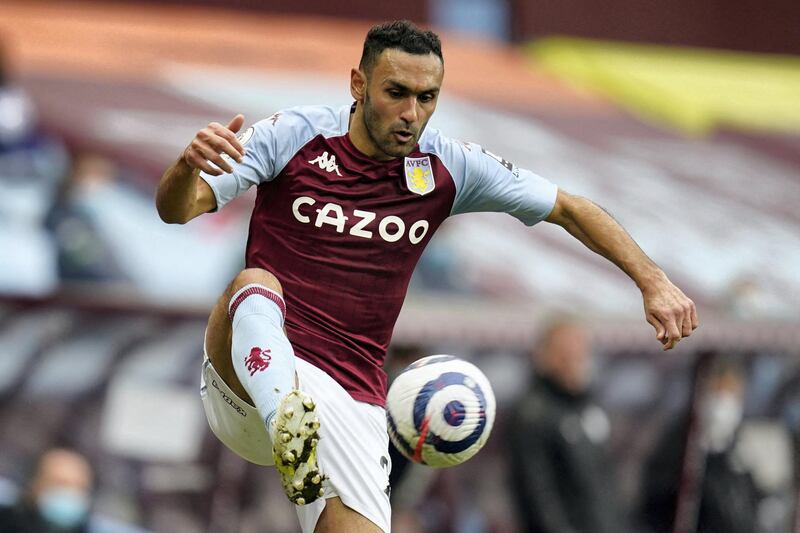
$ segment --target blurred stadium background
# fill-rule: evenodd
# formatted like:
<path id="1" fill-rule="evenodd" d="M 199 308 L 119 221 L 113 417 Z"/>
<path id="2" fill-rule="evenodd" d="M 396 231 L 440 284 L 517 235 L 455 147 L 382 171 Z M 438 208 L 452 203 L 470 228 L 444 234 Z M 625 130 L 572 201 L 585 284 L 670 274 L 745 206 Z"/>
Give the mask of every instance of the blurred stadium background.
<path id="1" fill-rule="evenodd" d="M 404 17 L 441 31 L 446 65 L 445 89 L 431 126 L 479 144 L 607 207 L 698 305 L 703 326 L 669 355 L 660 353 L 642 316 L 639 294 L 627 278 L 554 227 L 526 228 L 508 216 L 476 215 L 448 220 L 424 255 L 397 328 L 394 342 L 407 353 L 455 353 L 476 361 L 492 380 L 500 402 L 498 424 L 486 450 L 461 468 L 412 474 L 398 497 L 399 531 L 510 532 L 519 530 L 509 502 L 503 411 L 527 384 L 528 354 L 545 317 L 566 310 L 587 318 L 597 359 L 595 393 L 612 418 L 612 454 L 625 510 L 635 506 L 642 464 L 663 425 L 686 409 L 696 352 L 708 349 L 743 359 L 749 371 L 745 409 L 749 456 L 763 494 L 758 521 L 762 532 L 794 532 L 800 423 L 800 117 L 800 4 L 792 0 L 634 2 L 630 0 L 503 0 L 315 1 L 38 2 L 5 0 L 0 9 L 0 385 L 0 499 L 12 500 L 31 457 L 51 444 L 68 443 L 88 454 L 97 469 L 99 512 L 161 533 L 296 531 L 294 514 L 273 477 L 235 457 L 210 436 L 197 395 L 206 311 L 241 265 L 252 194 L 220 213 L 177 228 L 160 223 L 152 200 L 157 178 L 201 126 L 243 112 L 249 124 L 284 107 L 309 103 L 347 104 L 349 69 L 357 64 L 365 31 L 376 21 Z"/>

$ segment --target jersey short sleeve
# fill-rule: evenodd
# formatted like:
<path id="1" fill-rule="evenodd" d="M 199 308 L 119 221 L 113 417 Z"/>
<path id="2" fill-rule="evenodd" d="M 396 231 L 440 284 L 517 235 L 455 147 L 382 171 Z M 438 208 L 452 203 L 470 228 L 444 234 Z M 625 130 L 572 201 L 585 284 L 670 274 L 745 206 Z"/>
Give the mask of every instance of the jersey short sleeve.
<path id="1" fill-rule="evenodd" d="M 326 106 L 306 106 L 276 112 L 271 116 L 258 122 L 237 135 L 246 152 L 240 164 L 224 154 L 225 159 L 233 168 L 233 172 L 214 176 L 201 171 L 200 176 L 210 185 L 215 197 L 217 210 L 250 188 L 272 180 L 277 176 L 292 157 L 310 140 L 317 134 L 336 135 L 341 128 L 341 111 Z"/>
<path id="2" fill-rule="evenodd" d="M 530 227 L 548 216 L 555 204 L 558 188 L 546 179 L 528 170 L 521 168 L 473 143 L 462 142 L 446 138 L 434 131 L 426 141 L 442 160 L 452 175 L 456 186 L 456 194 L 451 215 L 472 212 L 507 212 Z"/>

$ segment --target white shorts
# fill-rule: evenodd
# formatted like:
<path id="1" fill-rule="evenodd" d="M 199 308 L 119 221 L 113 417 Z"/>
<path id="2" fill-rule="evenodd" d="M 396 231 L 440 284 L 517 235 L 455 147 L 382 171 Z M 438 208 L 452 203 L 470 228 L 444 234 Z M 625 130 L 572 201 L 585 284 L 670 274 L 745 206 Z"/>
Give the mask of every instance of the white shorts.
<path id="1" fill-rule="evenodd" d="M 388 452 L 388 438 L 385 410 L 378 406 L 356 401 L 328 374 L 300 358 L 295 358 L 300 388 L 314 399 L 320 421 L 318 456 L 320 468 L 327 477 L 324 497 L 310 504 L 295 507 L 303 533 L 312 533 L 323 510 L 326 498 L 339 497 L 343 504 L 367 518 L 387 533 L 390 529 L 389 476 L 391 461 Z M 272 465 L 271 442 L 264 423 L 255 408 L 238 397 L 224 382 L 206 357 L 203 364 L 201 379 L 201 396 L 208 421 L 212 431 L 226 446 L 246 460 L 261 465 Z"/>

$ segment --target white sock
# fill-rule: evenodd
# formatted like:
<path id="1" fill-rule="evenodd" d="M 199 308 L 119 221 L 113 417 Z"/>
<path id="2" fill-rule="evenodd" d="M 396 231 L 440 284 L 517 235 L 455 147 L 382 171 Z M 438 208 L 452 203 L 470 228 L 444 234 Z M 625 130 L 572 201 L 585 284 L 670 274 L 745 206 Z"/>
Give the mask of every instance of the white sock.
<path id="1" fill-rule="evenodd" d="M 283 330 L 285 315 L 285 304 L 283 299 L 278 293 L 258 284 L 249 284 L 238 291 L 232 298 L 229 305 L 229 313 L 232 323 L 232 340 L 231 353 L 236 374 L 245 389 L 253 400 L 256 408 L 270 431 L 272 418 L 282 398 L 294 388 L 295 365 L 293 349 Z"/>

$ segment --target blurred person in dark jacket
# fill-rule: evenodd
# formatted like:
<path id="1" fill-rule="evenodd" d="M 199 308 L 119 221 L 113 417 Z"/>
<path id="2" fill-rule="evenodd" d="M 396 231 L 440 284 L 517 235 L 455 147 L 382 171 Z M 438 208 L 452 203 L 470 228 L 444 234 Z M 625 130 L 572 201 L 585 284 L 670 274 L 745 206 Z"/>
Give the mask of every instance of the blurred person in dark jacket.
<path id="1" fill-rule="evenodd" d="M 95 213 L 99 195 L 100 201 L 104 200 L 103 191 L 116 180 L 119 170 L 113 160 L 97 154 L 86 152 L 75 154 L 71 171 L 58 193 L 44 224 L 53 233 L 57 254 L 59 275 L 64 282 L 98 281 L 111 282 L 126 282 L 128 276 L 124 273 L 109 241 L 108 235 L 101 230 L 101 222 Z"/>
<path id="2" fill-rule="evenodd" d="M 610 424 L 604 412 L 590 400 L 588 390 L 591 374 L 591 355 L 587 332 L 576 320 L 562 317 L 552 321 L 545 330 L 533 355 L 535 370 L 531 385 L 515 406 L 509 423 L 512 487 L 524 531 L 534 533 L 621 533 L 624 529 L 618 508 L 615 485 L 604 446 L 610 434 Z"/>
<path id="3" fill-rule="evenodd" d="M 758 490 L 750 473 L 735 452 L 736 437 L 742 420 L 745 381 L 741 367 L 734 362 L 724 360 L 712 370 L 705 395 L 699 404 L 697 445 L 702 459 L 699 485 L 696 532 L 701 533 L 754 533 L 757 529 Z M 655 533 L 668 533 L 673 531 L 681 483 L 684 459 L 687 452 L 690 417 L 688 413 L 668 426 L 643 469 L 641 513 L 642 522 Z"/>

